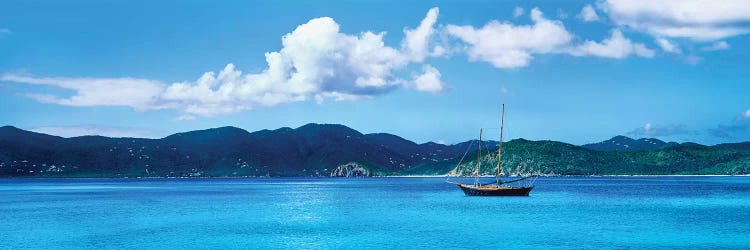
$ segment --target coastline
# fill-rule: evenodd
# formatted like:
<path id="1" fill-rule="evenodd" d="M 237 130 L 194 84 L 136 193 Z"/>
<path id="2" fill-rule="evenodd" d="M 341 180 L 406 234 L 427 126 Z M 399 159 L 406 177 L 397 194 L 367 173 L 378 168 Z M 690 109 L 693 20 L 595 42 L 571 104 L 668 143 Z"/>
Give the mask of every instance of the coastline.
<path id="1" fill-rule="evenodd" d="M 750 177 L 750 174 L 742 175 L 686 175 L 681 175 L 541 175 L 538 177 L 730 177 L 734 176 L 741 177 Z M 475 178 L 472 176 L 458 176 L 436 175 L 407 175 L 405 176 L 372 176 L 375 177 L 382 178 L 382 177 L 405 178 L 433 178 L 440 177 L 463 178 Z M 495 177 L 490 175 L 480 176 L 482 178 L 486 178 Z"/>
<path id="2" fill-rule="evenodd" d="M 39 176 L 13 177 L 0 177 L 0 179 L 273 179 L 296 178 L 351 178 L 474 178 L 474 176 L 460 176 L 438 175 L 394 175 L 392 176 L 380 176 L 358 177 L 341 177 L 319 176 L 289 176 L 277 177 L 255 176 L 214 176 L 192 177 L 109 177 L 66 177 L 62 176 L 50 177 Z M 679 175 L 542 175 L 538 177 L 588 177 L 592 178 L 607 177 L 750 177 L 750 174 L 740 175 L 688 175 L 683 174 Z M 486 175 L 479 177 L 483 178 L 491 178 L 495 176 Z"/>

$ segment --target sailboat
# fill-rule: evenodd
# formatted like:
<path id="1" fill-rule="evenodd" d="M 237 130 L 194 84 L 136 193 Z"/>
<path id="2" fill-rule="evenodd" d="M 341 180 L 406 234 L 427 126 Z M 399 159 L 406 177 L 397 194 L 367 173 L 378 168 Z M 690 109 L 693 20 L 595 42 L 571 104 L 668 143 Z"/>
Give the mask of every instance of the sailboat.
<path id="1" fill-rule="evenodd" d="M 506 181 L 501 179 L 502 171 L 501 165 L 502 147 L 503 142 L 502 137 L 504 121 L 504 103 L 502 107 L 500 134 L 500 140 L 498 150 L 498 156 L 497 170 L 494 182 L 484 184 L 480 183 L 481 167 L 481 154 L 482 130 L 480 127 L 479 144 L 475 181 L 473 185 L 453 182 L 447 182 L 456 185 L 468 196 L 528 196 L 530 192 L 534 187 L 533 185 L 511 186 L 507 185 L 507 184 L 521 181 L 532 177 L 534 176 L 528 176 Z"/>

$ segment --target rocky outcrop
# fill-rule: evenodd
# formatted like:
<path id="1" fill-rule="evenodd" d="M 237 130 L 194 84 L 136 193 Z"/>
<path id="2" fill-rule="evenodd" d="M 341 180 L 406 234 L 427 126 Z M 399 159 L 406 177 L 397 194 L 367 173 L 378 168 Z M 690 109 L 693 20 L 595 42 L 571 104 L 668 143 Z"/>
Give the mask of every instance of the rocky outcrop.
<path id="1" fill-rule="evenodd" d="M 363 165 L 356 162 L 350 162 L 339 166 L 332 170 L 330 176 L 333 177 L 369 177 L 373 174 Z"/>

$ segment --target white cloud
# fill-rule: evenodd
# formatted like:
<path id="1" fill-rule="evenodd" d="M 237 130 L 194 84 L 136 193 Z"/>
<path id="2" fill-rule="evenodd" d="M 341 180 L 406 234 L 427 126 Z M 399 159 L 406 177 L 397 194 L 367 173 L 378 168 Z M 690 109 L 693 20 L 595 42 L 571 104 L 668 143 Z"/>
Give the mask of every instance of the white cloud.
<path id="1" fill-rule="evenodd" d="M 702 47 L 701 50 L 708 51 L 712 51 L 725 50 L 730 48 L 731 47 L 727 42 L 723 41 L 719 41 L 714 43 L 709 46 Z"/>
<path id="2" fill-rule="evenodd" d="M 197 117 L 231 114 L 245 110 L 268 107 L 291 102 L 312 101 L 322 104 L 325 100 L 350 101 L 372 98 L 402 87 L 428 92 L 436 93 L 445 89 L 439 70 L 423 62 L 429 58 L 464 51 L 470 60 L 487 62 L 498 68 L 515 68 L 528 66 L 536 54 L 568 54 L 576 56 L 593 56 L 613 58 L 625 58 L 630 56 L 653 57 L 655 52 L 640 43 L 635 43 L 624 37 L 619 29 L 612 30 L 611 36 L 600 42 L 593 41 L 575 42 L 575 36 L 568 31 L 561 21 L 546 19 L 538 8 L 533 8 L 529 13 L 532 24 L 521 25 L 493 20 L 481 27 L 452 25 L 448 24 L 436 29 L 439 8 L 431 8 L 416 28 L 404 28 L 405 35 L 399 47 L 386 46 L 384 40 L 385 32 L 366 31 L 355 34 L 341 34 L 339 24 L 329 17 L 316 18 L 300 25 L 281 38 L 281 50 L 264 53 L 267 67 L 259 72 L 244 73 L 229 63 L 219 72 L 206 72 L 195 80 L 167 84 L 154 80 L 130 78 L 87 78 L 37 77 L 15 74 L 0 75 L 0 80 L 6 81 L 54 86 L 73 91 L 72 96 L 61 96 L 48 93 L 35 93 L 27 95 L 41 102 L 73 106 L 127 106 L 137 110 L 160 109 L 175 109 L 180 113 L 178 120 L 191 120 Z M 404 72 L 421 66 L 422 72 L 410 79 L 402 79 Z M 514 11 L 514 17 L 523 14 L 523 8 L 517 7 Z"/>
<path id="3" fill-rule="evenodd" d="M 653 27 L 654 33 L 676 38 L 689 38 L 700 42 L 709 41 L 750 33 L 750 30 L 742 28 L 729 28 L 707 27 Z"/>
<path id="4" fill-rule="evenodd" d="M 679 45 L 664 38 L 656 38 L 655 40 L 657 45 L 659 45 L 664 51 L 669 53 L 680 54 L 681 52 Z"/>
<path id="5" fill-rule="evenodd" d="M 29 96 L 41 102 L 72 106 L 127 106 L 139 110 L 153 109 L 162 107 L 159 101 L 159 97 L 166 87 L 157 81 L 132 78 L 64 78 L 60 77 L 50 78 L 45 77 L 39 78 L 29 76 L 10 74 L 0 75 L 0 80 L 4 81 L 19 82 L 30 84 L 54 86 L 75 91 L 75 94 L 67 98 L 46 94 L 30 94 Z"/>
<path id="6" fill-rule="evenodd" d="M 646 32 L 658 37 L 687 38 L 698 41 L 710 41 L 750 33 L 748 26 L 750 19 L 750 0 L 725 0 L 721 1 L 701 0 L 669 0 L 661 1 L 639 0 L 606 0 L 598 5 L 607 12 L 609 16 L 616 24 L 628 26 L 634 29 Z"/>
<path id="7" fill-rule="evenodd" d="M 406 53 L 410 56 L 412 60 L 421 62 L 431 53 L 429 50 L 429 41 L 435 31 L 434 26 L 437 20 L 439 9 L 436 7 L 430 9 L 425 17 L 417 28 L 412 30 L 408 29 L 404 29 L 405 37 L 404 41 L 402 45 Z M 440 50 L 434 50 L 433 53 L 439 56 L 443 52 Z"/>
<path id="8" fill-rule="evenodd" d="M 559 8 L 556 10 L 557 16 L 560 19 L 567 19 L 568 17 L 568 13 L 566 12 L 562 9 Z"/>
<path id="9" fill-rule="evenodd" d="M 613 58 L 625 58 L 634 55 L 649 58 L 654 56 L 654 51 L 648 48 L 644 45 L 640 43 L 635 43 L 624 37 L 622 33 L 618 28 L 611 31 L 611 36 L 601 42 L 587 41 L 570 49 L 569 54 L 576 56 L 595 56 Z"/>
<path id="10" fill-rule="evenodd" d="M 750 118 L 750 109 L 749 109 L 743 113 L 742 116 L 742 117 L 746 118 Z"/>
<path id="11" fill-rule="evenodd" d="M 516 6 L 513 11 L 513 17 L 516 18 L 522 16 L 524 13 L 524 9 L 522 7 L 518 6 Z"/>
<path id="12" fill-rule="evenodd" d="M 545 19 L 539 8 L 534 8 L 529 12 L 534 25 L 515 25 L 511 23 L 493 20 L 482 27 L 447 25 L 444 31 L 449 35 L 457 38 L 466 44 L 464 49 L 471 61 L 485 61 L 498 68 L 515 68 L 528 66 L 535 54 L 565 53 L 575 56 L 592 56 L 612 58 L 625 58 L 632 55 L 649 58 L 654 56 L 654 51 L 641 43 L 635 43 L 625 37 L 619 29 L 612 30 L 611 37 L 600 42 L 588 41 L 578 44 L 572 42 L 575 36 L 566 30 L 562 22 Z"/>
<path id="13" fill-rule="evenodd" d="M 545 19 L 540 9 L 534 8 L 529 12 L 534 25 L 514 25 L 510 23 L 493 20 L 482 27 L 478 29 L 472 26 L 446 25 L 446 32 L 450 35 L 455 37 L 468 44 L 466 51 L 471 61 L 487 61 L 497 68 L 514 68 L 527 66 L 533 58 L 532 54 L 548 53 L 558 50 L 569 43 L 573 37 L 565 28 L 561 22 Z"/>
<path id="14" fill-rule="evenodd" d="M 182 115 L 181 115 L 176 119 L 179 121 L 191 121 L 196 119 L 196 117 L 192 115 L 184 114 Z"/>
<path id="15" fill-rule="evenodd" d="M 415 89 L 422 91 L 432 92 L 434 93 L 442 91 L 444 85 L 441 80 L 441 75 L 439 71 L 435 68 L 429 65 L 424 65 L 423 68 L 424 73 L 414 78 L 413 83 Z"/>
<path id="16" fill-rule="evenodd" d="M 580 18 L 584 21 L 589 22 L 598 21 L 599 17 L 595 9 L 589 4 L 587 4 L 587 5 L 583 7 L 579 15 Z"/>
<path id="17" fill-rule="evenodd" d="M 363 32 L 357 36 L 340 33 L 338 24 L 332 18 L 316 18 L 300 26 L 282 38 L 283 48 L 278 52 L 266 53 L 267 69 L 259 74 L 244 74 L 236 69 L 230 64 L 216 76 L 211 72 L 205 74 L 195 82 L 172 84 L 163 95 L 164 99 L 182 104 L 186 113 L 208 116 L 216 114 L 227 114 L 257 107 L 267 107 L 289 102 L 303 101 L 314 98 L 318 101 L 327 98 L 338 100 L 354 100 L 384 93 L 406 82 L 396 76 L 395 72 L 406 67 L 410 62 L 423 60 L 426 49 L 426 41 L 430 33 L 424 27 L 431 29 L 438 10 L 433 8 L 417 30 L 408 30 L 404 53 L 396 49 L 384 45 L 383 39 L 384 33 Z"/>
<path id="18" fill-rule="evenodd" d="M 6 28 L 0 28 L 0 35 L 8 35 L 12 33 L 10 29 Z"/>
<path id="19" fill-rule="evenodd" d="M 145 138 L 160 138 L 164 136 L 160 133 L 149 129 L 141 128 L 118 127 L 106 126 L 83 125 L 79 126 L 48 126 L 32 128 L 31 131 L 64 137 L 71 137 L 93 135 L 97 135 L 111 137 L 122 137 Z"/>
<path id="20" fill-rule="evenodd" d="M 640 137 L 649 136 L 653 136 L 657 137 L 668 136 L 682 135 L 694 133 L 691 131 L 687 130 L 683 124 L 673 124 L 662 126 L 653 125 L 650 123 L 646 123 L 643 127 L 637 128 L 627 133 L 629 135 Z"/>
<path id="21" fill-rule="evenodd" d="M 509 93 L 509 89 L 507 87 L 503 86 L 503 88 L 502 86 L 500 90 L 501 92 L 501 93 L 505 94 Z"/>
<path id="22" fill-rule="evenodd" d="M 694 55 L 687 55 L 680 58 L 680 60 L 684 63 L 692 65 L 696 65 L 700 63 L 703 59 L 702 57 Z"/>
<path id="23" fill-rule="evenodd" d="M 425 64 L 424 73 L 411 82 L 400 78 L 398 74 L 413 63 L 420 62 L 430 55 L 429 40 L 433 34 L 438 12 L 437 7 L 429 10 L 419 27 L 413 30 L 405 29 L 406 35 L 400 50 L 385 45 L 383 39 L 385 33 L 362 32 L 356 35 L 340 33 L 339 24 L 329 17 L 317 18 L 299 26 L 281 38 L 282 47 L 279 51 L 264 53 L 268 67 L 260 73 L 243 73 L 230 63 L 217 73 L 208 71 L 196 80 L 167 84 L 152 80 L 128 78 L 42 78 L 12 74 L 3 75 L 0 80 L 33 84 L 49 85 L 76 91 L 72 97 L 60 97 L 48 94 L 34 94 L 28 95 L 41 102 L 75 106 L 127 106 L 139 110 L 166 108 L 177 109 L 182 115 L 177 119 L 188 120 L 195 116 L 209 116 L 230 114 L 245 110 L 313 99 L 320 102 L 326 99 L 341 101 L 365 99 L 386 93 L 395 88 L 413 86 L 416 90 L 434 92 L 442 90 L 439 70 Z"/>

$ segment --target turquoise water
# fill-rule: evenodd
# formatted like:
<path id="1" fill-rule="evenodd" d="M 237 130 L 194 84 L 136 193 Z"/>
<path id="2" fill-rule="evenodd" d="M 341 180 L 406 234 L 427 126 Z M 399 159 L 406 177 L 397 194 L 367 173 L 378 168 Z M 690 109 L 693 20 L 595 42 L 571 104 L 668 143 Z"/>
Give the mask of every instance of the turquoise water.
<path id="1" fill-rule="evenodd" d="M 750 177 L 603 177 L 569 178 L 539 178 L 530 197 L 465 197 L 457 187 L 443 183 L 444 178 L 371 178 L 367 179 L 295 178 L 265 179 L 0 179 L 0 249 L 31 248 L 39 249 L 166 248 L 381 248 L 502 248 L 509 247 L 544 248 L 749 248 L 750 242 Z"/>

